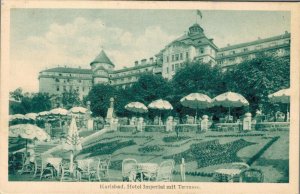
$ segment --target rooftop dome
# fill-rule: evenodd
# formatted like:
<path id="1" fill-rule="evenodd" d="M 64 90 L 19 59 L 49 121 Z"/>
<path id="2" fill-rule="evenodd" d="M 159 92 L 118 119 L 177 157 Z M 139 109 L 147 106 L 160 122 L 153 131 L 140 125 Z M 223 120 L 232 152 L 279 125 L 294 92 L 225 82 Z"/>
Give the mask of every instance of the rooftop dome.
<path id="1" fill-rule="evenodd" d="M 90 64 L 91 65 L 95 63 L 104 63 L 109 64 L 113 66 L 115 66 L 107 56 L 105 52 L 102 50 L 100 53 Z"/>
<path id="2" fill-rule="evenodd" d="M 203 30 L 199 24 L 196 23 L 194 24 L 190 27 L 189 28 L 189 35 L 203 34 Z"/>

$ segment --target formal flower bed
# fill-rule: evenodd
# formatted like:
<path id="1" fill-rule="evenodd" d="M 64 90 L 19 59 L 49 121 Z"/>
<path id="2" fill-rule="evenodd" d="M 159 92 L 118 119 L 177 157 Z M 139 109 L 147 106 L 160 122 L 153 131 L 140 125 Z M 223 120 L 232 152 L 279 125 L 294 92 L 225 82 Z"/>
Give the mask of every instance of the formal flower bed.
<path id="1" fill-rule="evenodd" d="M 177 142 L 183 140 L 185 140 L 191 138 L 190 136 L 182 136 L 176 137 L 178 136 L 167 136 L 163 138 L 163 141 L 167 143 L 173 142 Z"/>
<path id="2" fill-rule="evenodd" d="M 119 140 L 115 140 L 117 141 L 113 141 L 105 143 L 99 143 L 95 145 L 85 148 L 79 153 L 82 154 L 89 154 L 89 157 L 101 155 L 107 154 L 111 154 L 117 150 L 129 146 L 137 144 L 132 140 L 120 142 Z"/>
<path id="3" fill-rule="evenodd" d="M 139 152 L 146 153 L 155 152 L 159 152 L 164 150 L 164 148 L 158 145 L 149 145 L 138 149 Z"/>
<path id="4" fill-rule="evenodd" d="M 219 164 L 237 162 L 241 162 L 240 158 L 237 157 L 236 153 L 241 149 L 247 146 L 254 144 L 246 141 L 244 139 L 241 139 L 225 144 L 220 144 L 218 140 L 214 140 L 202 143 L 194 144 L 191 145 L 189 150 L 173 155 L 164 157 L 165 159 L 169 159 L 173 158 L 177 164 L 180 164 L 182 158 L 185 158 L 186 162 L 195 161 L 196 159 L 198 167 L 198 168 Z"/>
<path id="5" fill-rule="evenodd" d="M 194 139 L 189 139 L 178 144 L 165 144 L 161 146 L 168 147 L 180 147 L 192 141 L 200 141 L 203 139 L 197 138 L 192 138 Z"/>
<path id="6" fill-rule="evenodd" d="M 204 137 L 218 137 L 216 138 L 223 137 L 244 137 L 259 136 L 263 136 L 266 134 L 249 134 L 246 133 L 242 134 L 230 134 L 216 135 L 208 135 Z"/>

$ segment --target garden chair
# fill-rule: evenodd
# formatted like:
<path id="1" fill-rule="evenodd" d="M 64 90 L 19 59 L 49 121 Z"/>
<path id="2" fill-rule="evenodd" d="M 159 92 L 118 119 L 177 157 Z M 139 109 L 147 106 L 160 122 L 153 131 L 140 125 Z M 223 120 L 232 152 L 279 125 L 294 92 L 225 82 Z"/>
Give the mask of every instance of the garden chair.
<path id="1" fill-rule="evenodd" d="M 42 171 L 42 164 L 43 164 L 42 160 L 42 156 L 41 155 L 37 155 L 35 156 L 34 165 L 34 172 L 33 177 L 36 177 L 38 173 L 39 171 L 41 175 Z"/>
<path id="2" fill-rule="evenodd" d="M 19 174 L 30 173 L 34 173 L 34 162 L 33 164 L 30 160 L 29 154 L 27 153 L 26 152 L 22 167 L 22 169 L 18 171 Z"/>
<path id="3" fill-rule="evenodd" d="M 174 164 L 174 160 L 167 160 L 165 161 L 164 161 L 159 165 L 156 178 L 156 181 L 163 182 L 168 182 L 172 181 L 172 176 L 174 168 L 175 162 Z"/>
<path id="4" fill-rule="evenodd" d="M 77 164 L 76 173 L 78 176 L 78 180 L 81 181 L 83 177 L 87 177 L 90 182 L 90 163 L 94 160 L 90 159 L 83 159 L 81 160 L 77 160 Z"/>
<path id="5" fill-rule="evenodd" d="M 108 155 L 108 157 L 104 159 L 101 160 L 100 158 L 99 167 L 99 172 L 97 173 L 103 173 L 103 176 L 107 178 L 110 182 L 109 169 L 110 164 L 111 160 L 111 155 Z M 100 174 L 99 175 L 100 177 Z"/>
<path id="6" fill-rule="evenodd" d="M 72 167 L 75 168 L 71 170 L 70 167 L 70 163 L 66 161 L 62 161 L 60 166 L 61 168 L 61 177 L 60 181 L 69 180 L 67 179 L 72 179 L 73 177 L 73 173 L 75 173 L 75 170 L 74 169 L 76 168 Z"/>
<path id="7" fill-rule="evenodd" d="M 122 162 L 122 173 L 123 181 L 135 181 L 137 170 L 137 161 L 135 159 L 129 158 L 128 159 L 124 159 Z"/>
<path id="8" fill-rule="evenodd" d="M 25 164 L 26 158 L 26 156 L 24 152 L 18 152 L 14 154 L 14 160 L 13 165 L 15 168 L 15 170 L 20 169 L 22 169 L 24 164 Z"/>
<path id="9" fill-rule="evenodd" d="M 263 182 L 264 178 L 263 173 L 261 170 L 252 168 L 248 168 L 250 169 L 247 169 L 241 172 L 240 177 L 240 182 L 253 182 L 257 183 L 259 182 Z"/>
<path id="10" fill-rule="evenodd" d="M 99 181 L 101 181 L 101 179 L 99 169 L 101 160 L 99 159 L 97 160 L 93 160 L 90 162 L 89 171 L 89 180 L 91 181 L 93 178 Z"/>

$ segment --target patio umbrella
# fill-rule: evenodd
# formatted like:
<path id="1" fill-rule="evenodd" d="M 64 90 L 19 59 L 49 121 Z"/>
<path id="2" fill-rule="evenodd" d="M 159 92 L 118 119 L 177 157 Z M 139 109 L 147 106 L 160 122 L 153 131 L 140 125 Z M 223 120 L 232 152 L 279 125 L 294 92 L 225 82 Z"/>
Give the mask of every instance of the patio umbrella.
<path id="1" fill-rule="evenodd" d="M 48 111 L 43 111 L 39 113 L 38 112 L 38 116 L 45 116 L 50 114 L 50 112 Z"/>
<path id="2" fill-rule="evenodd" d="M 156 100 L 152 102 L 148 105 L 148 108 L 155 109 L 156 109 L 160 110 L 160 121 L 161 119 L 161 111 L 164 110 L 172 110 L 173 108 L 171 104 L 167 101 L 165 100 L 159 99 L 157 100 Z"/>
<path id="3" fill-rule="evenodd" d="M 290 103 L 290 95 L 291 91 L 289 87 L 288 89 L 283 89 L 276 92 L 272 94 L 268 95 L 268 99 L 269 98 L 271 102 L 276 103 L 286 103 L 286 104 Z"/>
<path id="4" fill-rule="evenodd" d="M 9 121 L 15 120 L 19 119 L 17 120 L 24 120 L 28 119 L 25 115 L 21 114 L 13 114 L 15 115 L 10 115 L 9 117 Z"/>
<path id="5" fill-rule="evenodd" d="M 36 139 L 40 141 L 43 141 L 50 140 L 50 136 L 42 129 L 34 125 L 30 124 L 17 124 L 19 125 L 14 125 L 9 127 L 9 137 L 20 137 L 26 139 L 26 150 L 27 148 L 27 140 L 29 139 L 31 140 Z"/>
<path id="6" fill-rule="evenodd" d="M 146 113 L 148 112 L 148 108 L 142 103 L 138 102 L 132 102 L 128 104 L 125 107 L 126 110 L 137 113 Z"/>
<path id="7" fill-rule="evenodd" d="M 66 140 L 63 146 L 63 149 L 70 151 L 71 151 L 70 158 L 70 171 L 74 171 L 73 170 L 73 166 L 74 152 L 82 150 L 82 147 L 78 131 L 76 124 L 76 121 L 74 117 L 73 117 L 71 121 L 71 122 Z M 74 172 L 70 172 L 72 173 Z"/>
<path id="8" fill-rule="evenodd" d="M 67 115 L 68 111 L 68 110 L 61 108 L 57 108 L 50 110 L 49 113 L 55 115 Z"/>
<path id="9" fill-rule="evenodd" d="M 230 108 L 233 107 L 237 107 L 248 106 L 249 104 L 249 102 L 240 94 L 232 92 L 229 91 L 229 92 L 224 93 L 217 96 L 212 100 L 214 106 L 221 106 L 229 108 L 229 116 L 230 114 Z"/>
<path id="10" fill-rule="evenodd" d="M 33 120 L 36 120 L 36 117 L 39 115 L 36 113 L 28 113 L 24 116 L 26 117 Z"/>
<path id="11" fill-rule="evenodd" d="M 67 112 L 75 114 L 79 113 L 84 114 L 87 112 L 87 109 L 83 107 L 74 107 L 68 110 L 70 111 Z"/>
<path id="12" fill-rule="evenodd" d="M 49 113 L 50 117 L 52 115 L 58 117 L 59 122 L 59 126 L 61 129 L 61 118 L 62 116 L 66 116 L 68 114 L 68 110 L 67 110 L 63 108 L 56 108 L 49 111 Z"/>
<path id="13" fill-rule="evenodd" d="M 276 92 L 272 94 L 268 95 L 268 99 L 269 98 L 271 102 L 276 103 L 280 103 L 287 104 L 287 121 L 288 119 L 288 111 L 289 113 L 288 109 L 290 102 L 290 96 L 291 92 L 290 88 L 286 88 L 288 89 L 283 89 Z"/>
<path id="14" fill-rule="evenodd" d="M 192 93 L 184 97 L 180 100 L 180 103 L 184 106 L 189 108 L 196 109 L 196 114 L 195 118 L 196 120 L 197 116 L 198 109 L 204 109 L 212 107 L 212 102 L 211 98 L 204 94 L 200 93 Z"/>

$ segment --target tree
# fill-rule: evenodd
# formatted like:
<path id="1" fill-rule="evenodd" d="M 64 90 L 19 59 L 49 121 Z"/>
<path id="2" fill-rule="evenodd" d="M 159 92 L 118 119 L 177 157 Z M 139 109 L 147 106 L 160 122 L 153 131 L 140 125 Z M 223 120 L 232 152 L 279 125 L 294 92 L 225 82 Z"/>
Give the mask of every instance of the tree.
<path id="1" fill-rule="evenodd" d="M 188 94 L 197 92 L 205 94 L 212 98 L 221 93 L 225 91 L 225 85 L 222 78 L 223 75 L 220 67 L 216 65 L 214 66 L 207 64 L 196 62 L 192 63 L 186 63 L 184 68 L 179 69 L 174 76 L 172 80 L 173 87 L 175 91 L 173 96 L 170 96 L 168 100 L 170 101 L 174 108 L 174 110 L 182 116 L 185 115 L 194 115 L 196 111 L 192 109 L 184 107 L 180 104 L 180 99 Z M 206 115 L 208 110 L 198 110 L 199 115 L 206 113 Z"/>
<path id="2" fill-rule="evenodd" d="M 218 65 L 213 66 L 209 64 L 205 64 L 196 62 L 194 63 L 187 63 L 184 68 L 178 70 L 174 76 L 172 80 L 175 89 L 175 93 L 178 94 L 187 95 L 191 93 L 198 92 L 206 94 L 212 97 L 224 91 L 224 84 L 222 81 L 222 74 L 221 69 Z"/>
<path id="3" fill-rule="evenodd" d="M 224 82 L 226 82 L 227 88 L 232 91 L 237 92 L 241 94 L 249 101 L 250 105 L 250 111 L 255 112 L 255 110 L 262 106 L 265 112 L 269 111 L 274 110 L 274 105 L 269 102 L 268 95 L 281 89 L 290 87 L 290 63 L 289 59 L 281 58 L 276 57 L 267 55 L 260 55 L 255 58 L 251 60 L 246 61 L 239 64 L 231 71 L 226 72 L 224 76 Z"/>
<path id="4" fill-rule="evenodd" d="M 75 90 L 69 90 L 71 91 L 66 91 L 62 93 L 62 100 L 61 98 L 63 106 L 67 109 L 69 109 L 75 106 L 80 106 L 82 104 L 80 99 L 79 97 L 79 93 Z"/>
<path id="5" fill-rule="evenodd" d="M 148 73 L 141 75 L 141 76 L 138 81 L 139 82 L 134 83 L 131 89 L 131 93 L 134 94 L 132 100 L 141 102 L 145 104 L 148 104 L 153 101 L 158 99 L 167 97 L 168 95 L 172 95 L 173 91 L 172 85 L 161 76 Z"/>
<path id="6" fill-rule="evenodd" d="M 44 111 L 52 109 L 51 108 L 51 98 L 49 94 L 47 93 L 35 93 L 32 98 L 31 101 L 31 110 L 36 113 Z"/>
<path id="7" fill-rule="evenodd" d="M 106 117 L 106 114 L 109 107 L 110 99 L 111 97 L 115 97 L 116 91 L 116 90 L 113 86 L 105 84 L 96 84 L 98 85 L 94 85 L 90 91 L 87 98 L 91 103 L 91 111 L 92 111 L 94 116 L 99 116 Z"/>
<path id="8" fill-rule="evenodd" d="M 17 101 L 21 101 L 21 100 L 23 97 L 24 96 L 22 88 L 18 88 L 12 92 L 10 92 L 10 97 L 13 99 Z"/>

